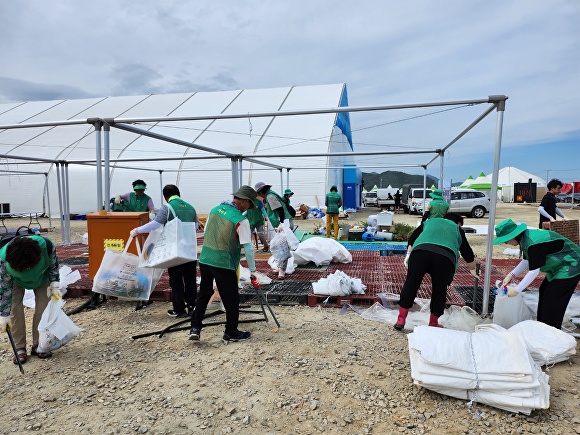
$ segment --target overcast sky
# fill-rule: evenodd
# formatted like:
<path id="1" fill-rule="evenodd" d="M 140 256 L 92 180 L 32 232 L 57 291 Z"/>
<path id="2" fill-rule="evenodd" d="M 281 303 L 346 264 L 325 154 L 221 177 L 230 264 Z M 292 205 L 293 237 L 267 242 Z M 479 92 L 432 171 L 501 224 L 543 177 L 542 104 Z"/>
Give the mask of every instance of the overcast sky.
<path id="1" fill-rule="evenodd" d="M 70 0 L 49 2 L 14 0 L 0 2 L 0 102 L 85 98 L 91 97 L 278 87 L 346 82 L 350 106 L 389 105 L 480 99 L 496 94 L 507 95 L 500 166 L 515 166 L 543 177 L 580 180 L 580 0 L 508 0 L 330 1 L 326 0 L 262 1 L 164 1 L 142 0 L 85 2 Z M 407 120 L 417 114 L 410 111 L 351 116 L 355 150 L 388 150 L 405 142 L 409 149 L 433 149 L 445 146 L 486 108 L 480 106 L 433 115 L 434 109 L 420 111 L 427 119 Z M 497 117 L 496 111 L 449 150 L 444 161 L 446 178 L 457 180 L 492 171 Z M 428 166 L 428 173 L 439 176 L 439 163 Z M 385 159 L 373 158 L 371 162 L 385 164 Z"/>

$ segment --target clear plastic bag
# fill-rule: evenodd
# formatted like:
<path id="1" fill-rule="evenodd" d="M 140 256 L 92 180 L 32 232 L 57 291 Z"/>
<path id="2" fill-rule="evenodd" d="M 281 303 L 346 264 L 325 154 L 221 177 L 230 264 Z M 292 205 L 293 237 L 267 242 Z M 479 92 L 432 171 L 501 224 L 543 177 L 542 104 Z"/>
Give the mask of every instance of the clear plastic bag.
<path id="1" fill-rule="evenodd" d="M 51 298 L 46 308 L 43 313 L 38 326 L 39 334 L 39 342 L 36 350 L 40 353 L 44 353 L 55 350 L 66 344 L 79 334 L 82 331 L 74 323 L 64 312 L 62 308 L 65 302 L 62 298 L 60 299 Z"/>

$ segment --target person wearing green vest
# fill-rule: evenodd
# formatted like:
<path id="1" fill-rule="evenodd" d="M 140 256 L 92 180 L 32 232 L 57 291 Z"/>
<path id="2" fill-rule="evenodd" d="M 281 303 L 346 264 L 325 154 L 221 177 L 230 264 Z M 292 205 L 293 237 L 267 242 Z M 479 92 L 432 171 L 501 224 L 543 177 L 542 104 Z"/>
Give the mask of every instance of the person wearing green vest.
<path id="1" fill-rule="evenodd" d="M 423 216 L 423 221 L 429 218 L 442 218 L 448 213 L 450 206 L 443 198 L 441 189 L 435 189 L 428 195 L 433 199 L 426 206 L 426 210 Z"/>
<path id="2" fill-rule="evenodd" d="M 539 288 L 539 298 L 537 312 L 537 321 L 561 329 L 567 306 L 580 280 L 580 247 L 570 240 L 559 234 L 550 230 L 528 229 L 525 223 L 516 224 L 512 219 L 506 219 L 495 226 L 496 237 L 493 242 L 494 245 L 504 243 L 514 246 L 519 246 L 522 260 L 503 280 L 502 286 L 507 288 L 509 297 L 514 297 L 529 286 L 541 271 L 546 275 Z M 526 270 L 529 270 L 517 285 L 509 285 L 514 277 L 518 276 Z"/>
<path id="3" fill-rule="evenodd" d="M 285 189 L 284 192 L 283 199 L 285 203 L 287 209 L 291 217 L 291 219 L 294 219 L 296 215 L 296 210 L 291 204 L 291 198 L 294 194 L 294 192 L 290 189 Z"/>
<path id="4" fill-rule="evenodd" d="M 0 330 L 6 331 L 7 325 L 11 327 L 17 353 L 12 361 L 18 365 L 17 357 L 22 364 L 27 361 L 25 316 L 23 301 L 25 289 L 33 289 L 35 297 L 35 306 L 32 325 L 32 346 L 31 355 L 44 359 L 52 356 L 51 352 L 37 352 L 37 347 L 39 343 L 39 334 L 38 327 L 42 314 L 47 306 L 51 296 L 58 298 L 62 297 L 60 290 L 59 264 L 54 243 L 49 239 L 34 235 L 16 237 L 0 249 Z"/>
<path id="5" fill-rule="evenodd" d="M 267 253 L 269 250 L 269 245 L 266 239 L 264 231 L 264 221 L 268 219 L 266 211 L 264 206 L 261 200 L 257 198 L 254 202 L 255 208 L 251 208 L 246 211 L 246 215 L 248 219 L 252 236 L 255 237 L 256 232 L 263 246 L 262 252 Z"/>
<path id="6" fill-rule="evenodd" d="M 233 195 L 233 201 L 224 201 L 210 211 L 205 228 L 204 239 L 199 261 L 201 280 L 199 292 L 191 322 L 189 340 L 199 340 L 208 303 L 214 293 L 213 284 L 214 280 L 226 313 L 226 323 L 223 338 L 224 342 L 234 342 L 248 340 L 251 336 L 251 332 L 238 330 L 239 316 L 239 299 L 237 271 L 240 264 L 241 250 L 243 246 L 247 263 L 251 273 L 255 273 L 256 269 L 249 222 L 243 213 L 249 209 L 254 208 L 257 197 L 256 191 L 249 186 L 243 185 Z"/>
<path id="7" fill-rule="evenodd" d="M 446 300 L 447 287 L 451 284 L 457 268 L 460 255 L 467 261 L 471 275 L 477 276 L 475 268 L 475 257 L 462 229 L 463 219 L 459 214 L 449 213 L 443 218 L 430 218 L 419 226 L 411 235 L 408 242 L 407 254 L 403 264 L 408 268 L 406 280 L 403 286 L 400 297 L 398 319 L 393 328 L 400 331 L 404 328 L 407 315 L 413 303 L 425 275 L 430 274 L 432 284 L 429 326 L 439 327 L 438 318 L 443 314 Z"/>
<path id="8" fill-rule="evenodd" d="M 294 229 L 293 218 L 288 209 L 289 205 L 284 199 L 284 198 L 277 194 L 275 191 L 271 190 L 271 186 L 263 182 L 257 182 L 254 188 L 260 198 L 264 198 L 267 213 L 272 229 L 276 230 L 284 221 L 288 219 L 290 225 L 290 229 Z"/>
<path id="9" fill-rule="evenodd" d="M 172 292 L 172 302 L 173 308 L 167 312 L 170 317 L 185 318 L 192 315 L 197 293 L 197 285 L 196 281 L 197 261 L 192 261 L 168 268 L 169 282 Z M 175 185 L 169 184 L 163 187 L 163 195 L 165 200 L 171 207 L 179 219 L 184 222 L 195 222 L 198 229 L 198 222 L 196 210 L 193 206 L 180 198 L 180 189 Z M 154 219 L 146 224 L 131 230 L 130 235 L 135 237 L 139 234 L 148 233 L 162 226 L 174 218 L 165 203 L 158 211 Z"/>
<path id="10" fill-rule="evenodd" d="M 146 184 L 143 180 L 139 179 L 132 182 L 133 192 L 129 192 L 115 197 L 114 202 L 110 204 L 110 210 L 118 211 L 121 206 L 123 211 L 128 212 L 144 212 L 148 211 L 152 214 L 154 211 L 153 199 L 144 193 L 146 189 Z"/>
<path id="11" fill-rule="evenodd" d="M 330 239 L 331 233 L 331 226 L 334 222 L 334 239 L 338 240 L 339 231 L 338 228 L 338 224 L 340 209 L 342 206 L 342 201 L 341 196 L 338 192 L 336 185 L 332 185 L 328 194 L 326 194 L 325 204 L 327 208 L 326 211 L 326 237 Z"/>

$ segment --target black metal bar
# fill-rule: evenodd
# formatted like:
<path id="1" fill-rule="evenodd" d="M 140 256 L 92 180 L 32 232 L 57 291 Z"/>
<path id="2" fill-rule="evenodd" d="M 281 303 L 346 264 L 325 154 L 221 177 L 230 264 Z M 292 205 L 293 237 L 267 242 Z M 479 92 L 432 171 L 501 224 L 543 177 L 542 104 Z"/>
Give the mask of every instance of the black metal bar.
<path id="1" fill-rule="evenodd" d="M 15 356 L 15 358 L 19 367 L 21 374 L 24 374 L 24 369 L 19 357 L 18 356 L 18 352 L 16 348 L 14 340 L 11 332 L 11 328 L 10 325 L 6 325 L 6 331 L 13 351 Z"/>

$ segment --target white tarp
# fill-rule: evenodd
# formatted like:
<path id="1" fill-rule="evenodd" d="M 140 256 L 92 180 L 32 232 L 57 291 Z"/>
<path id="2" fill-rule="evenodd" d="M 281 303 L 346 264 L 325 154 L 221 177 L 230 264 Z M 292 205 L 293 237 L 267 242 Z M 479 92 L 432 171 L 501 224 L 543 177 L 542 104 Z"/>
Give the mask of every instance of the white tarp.
<path id="1" fill-rule="evenodd" d="M 530 414 L 533 409 L 547 409 L 549 405 L 549 391 L 548 378 L 533 361 L 523 337 L 519 332 L 488 330 L 473 333 L 423 326 L 418 326 L 408 337 L 411 366 L 411 375 L 416 385 L 453 397 L 482 403 L 509 411 Z"/>

